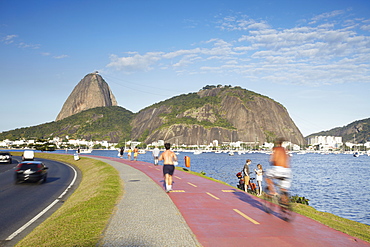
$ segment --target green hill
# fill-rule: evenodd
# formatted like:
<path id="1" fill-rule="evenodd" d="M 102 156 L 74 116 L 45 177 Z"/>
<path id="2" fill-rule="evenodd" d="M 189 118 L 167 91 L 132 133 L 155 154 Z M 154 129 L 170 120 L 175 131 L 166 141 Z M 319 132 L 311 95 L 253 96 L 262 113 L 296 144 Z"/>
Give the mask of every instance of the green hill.
<path id="1" fill-rule="evenodd" d="M 17 129 L 0 133 L 0 140 L 9 139 L 9 140 L 30 139 L 51 139 L 55 137 L 65 138 L 67 136 L 71 139 L 101 140 L 105 140 L 111 142 L 118 142 L 130 139 L 131 128 L 130 123 L 134 115 L 132 112 L 118 106 L 110 106 L 106 107 L 100 107 L 87 110 L 61 120 L 30 127 Z"/>
<path id="2" fill-rule="evenodd" d="M 198 92 L 179 95 L 147 107 L 135 114 L 119 106 L 106 106 L 89 109 L 60 120 L 31 127 L 17 129 L 0 133 L 0 140 L 39 139 L 51 139 L 56 136 L 63 139 L 67 136 L 71 139 L 84 139 L 90 141 L 105 141 L 119 143 L 125 140 L 137 140 L 148 144 L 160 140 L 165 140 L 169 142 L 189 145 L 198 143 L 207 144 L 216 140 L 220 143 L 238 141 L 261 144 L 267 141 L 271 142 L 277 137 L 282 136 L 296 144 L 304 145 L 304 138 L 290 117 L 285 107 L 279 103 L 267 97 L 239 87 L 219 86 L 207 86 Z"/>
<path id="3" fill-rule="evenodd" d="M 342 141 L 345 142 L 351 142 L 364 143 L 368 141 L 370 141 L 370 118 L 366 118 L 368 119 L 359 120 L 351 123 L 343 127 L 338 127 L 327 131 L 323 131 L 309 135 L 307 138 L 315 136 L 337 136 L 342 137 Z"/>
<path id="4" fill-rule="evenodd" d="M 262 143 L 268 141 L 272 141 L 277 137 L 283 136 L 296 144 L 304 144 L 304 139 L 299 130 L 291 119 L 286 109 L 279 103 L 267 97 L 242 88 L 238 86 L 234 87 L 230 86 L 207 86 L 195 93 L 183 94 L 152 105 L 142 110 L 136 114 L 132 122 L 132 132 L 131 136 L 133 140 L 139 140 L 149 143 L 164 139 L 169 142 L 189 145 L 198 143 L 205 144 L 209 144 L 216 139 L 219 143 L 226 142 L 232 142 L 239 141 L 253 143 Z"/>

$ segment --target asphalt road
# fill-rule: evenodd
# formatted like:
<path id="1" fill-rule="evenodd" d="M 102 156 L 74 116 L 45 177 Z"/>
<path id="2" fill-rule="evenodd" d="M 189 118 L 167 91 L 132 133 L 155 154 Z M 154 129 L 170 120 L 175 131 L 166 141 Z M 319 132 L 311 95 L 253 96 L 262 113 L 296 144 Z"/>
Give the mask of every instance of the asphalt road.
<path id="1" fill-rule="evenodd" d="M 47 180 L 43 184 L 31 183 L 14 184 L 14 168 L 22 158 L 14 156 L 12 164 L 0 164 L 0 246 L 11 246 L 8 242 L 17 242 L 31 230 L 44 220 L 49 214 L 63 203 L 63 198 L 58 199 L 64 191 L 68 188 L 75 177 L 75 172 L 73 168 L 65 164 L 56 161 L 46 160 L 36 158 L 35 160 L 42 160 L 47 167 L 49 167 Z M 24 230 L 15 236 L 14 233 L 21 228 L 52 203 L 56 205 L 44 215 Z"/>

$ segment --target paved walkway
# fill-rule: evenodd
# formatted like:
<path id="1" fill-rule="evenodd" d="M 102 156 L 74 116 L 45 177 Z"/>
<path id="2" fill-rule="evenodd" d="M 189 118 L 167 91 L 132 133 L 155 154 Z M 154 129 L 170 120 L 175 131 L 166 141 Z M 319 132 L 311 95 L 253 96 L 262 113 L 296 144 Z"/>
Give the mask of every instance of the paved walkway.
<path id="1" fill-rule="evenodd" d="M 173 192 L 166 194 L 163 188 L 162 166 L 155 166 L 149 163 L 138 161 L 132 161 L 116 158 L 98 157 L 115 167 L 119 171 L 124 184 L 125 193 L 112 218 L 101 242 L 101 246 L 221 246 L 343 246 L 370 246 L 369 243 L 332 229 L 308 218 L 297 214 L 293 222 L 286 222 L 280 218 L 278 213 L 268 214 L 264 212 L 261 199 L 228 186 L 181 171 L 176 170 L 174 176 Z"/>

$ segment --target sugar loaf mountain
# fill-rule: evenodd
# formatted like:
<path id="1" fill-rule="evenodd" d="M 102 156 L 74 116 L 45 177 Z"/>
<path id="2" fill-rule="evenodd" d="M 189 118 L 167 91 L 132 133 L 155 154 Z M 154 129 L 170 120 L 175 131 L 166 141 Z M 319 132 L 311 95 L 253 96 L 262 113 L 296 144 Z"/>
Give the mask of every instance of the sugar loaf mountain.
<path id="1" fill-rule="evenodd" d="M 55 137 L 92 140 L 104 140 L 117 143 L 127 140 L 134 140 L 143 142 L 148 144 L 160 140 L 181 144 L 207 144 L 215 140 L 222 142 L 233 142 L 237 141 L 262 143 L 282 136 L 288 139 L 293 143 L 303 145 L 305 141 L 303 136 L 290 117 L 284 106 L 267 97 L 239 87 L 223 86 L 206 86 L 198 92 L 179 95 L 164 101 L 149 106 L 135 113 L 117 105 L 117 101 L 105 80 L 97 73 L 89 73 L 76 86 L 64 104 L 55 121 L 31 127 L 17 129 L 0 133 L 0 139 L 16 139 L 23 138 L 30 139 L 34 138 L 47 139 Z"/>

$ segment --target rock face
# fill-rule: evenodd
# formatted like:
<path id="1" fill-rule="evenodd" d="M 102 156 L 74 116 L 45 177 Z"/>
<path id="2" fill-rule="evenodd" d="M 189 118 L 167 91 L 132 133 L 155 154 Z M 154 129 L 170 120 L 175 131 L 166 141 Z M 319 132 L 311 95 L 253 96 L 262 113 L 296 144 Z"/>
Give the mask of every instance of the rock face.
<path id="1" fill-rule="evenodd" d="M 201 145 L 210 143 L 214 140 L 218 140 L 219 144 L 223 142 L 234 142 L 239 141 L 253 143 L 258 142 L 260 145 L 267 141 L 272 142 L 278 137 L 284 137 L 293 143 L 303 145 L 305 141 L 301 133 L 290 117 L 286 109 L 282 105 L 267 97 L 238 87 L 219 87 L 202 90 L 196 93 L 175 97 L 169 100 L 153 105 L 139 112 L 133 120 L 131 124 L 132 127 L 131 138 L 149 143 L 159 140 L 180 144 L 197 144 Z"/>
<path id="2" fill-rule="evenodd" d="M 67 99 L 62 108 L 56 119 L 58 121 L 75 114 L 85 110 L 94 108 L 98 107 L 111 106 L 117 106 L 117 102 L 107 83 L 104 80 L 98 73 L 92 73 L 85 76 L 77 85 Z"/>

